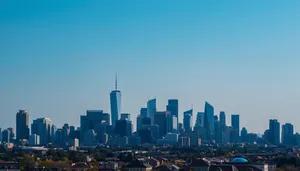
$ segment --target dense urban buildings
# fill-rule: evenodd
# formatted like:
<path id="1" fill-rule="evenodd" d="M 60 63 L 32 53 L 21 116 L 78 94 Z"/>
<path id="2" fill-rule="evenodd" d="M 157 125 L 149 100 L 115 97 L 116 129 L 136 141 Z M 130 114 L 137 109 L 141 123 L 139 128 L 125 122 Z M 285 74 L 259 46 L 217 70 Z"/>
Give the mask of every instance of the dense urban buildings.
<path id="1" fill-rule="evenodd" d="M 42 145 L 46 145 L 51 142 L 51 137 L 52 133 L 51 129 L 52 125 L 52 120 L 51 122 L 50 118 L 39 118 L 35 120 L 33 120 L 31 127 L 31 134 L 35 134 L 40 136 L 40 144 Z"/>
<path id="2" fill-rule="evenodd" d="M 31 131 L 29 131 L 29 114 L 27 110 L 19 110 L 16 115 L 16 134 L 13 127 L 4 129 L 0 129 L 0 142 L 11 145 L 11 144 L 37 146 L 47 146 L 64 148 L 69 149 L 75 149 L 78 147 L 85 147 L 101 145 L 122 146 L 139 146 L 144 144 L 159 145 L 177 145 L 183 147 L 198 147 L 204 144 L 216 144 L 220 145 L 241 143 L 245 144 L 296 145 L 300 145 L 300 135 L 294 132 L 294 126 L 290 123 L 283 124 L 280 133 L 280 124 L 277 119 L 269 119 L 269 127 L 261 137 L 257 134 L 249 132 L 245 126 L 241 129 L 239 113 L 230 115 L 231 119 L 231 125 L 226 125 L 226 114 L 224 110 L 216 114 L 213 105 L 207 102 L 204 103 L 204 111 L 199 111 L 195 112 L 193 108 L 180 114 L 178 108 L 178 99 L 169 99 L 166 104 L 165 110 L 158 111 L 156 105 L 156 98 L 150 99 L 146 104 L 148 108 L 140 108 L 136 118 L 132 118 L 133 115 L 126 113 L 121 113 L 121 93 L 117 88 L 117 78 L 115 88 L 110 94 L 110 100 L 111 114 L 107 113 L 102 110 L 87 110 L 85 114 L 80 116 L 80 125 L 78 128 L 67 123 L 60 127 L 55 126 L 50 118 L 38 118 L 33 120 L 31 126 Z M 194 123 L 193 116 L 194 112 L 197 114 Z M 180 121 L 179 116 L 184 116 Z M 135 126 L 132 121 L 136 121 Z"/>

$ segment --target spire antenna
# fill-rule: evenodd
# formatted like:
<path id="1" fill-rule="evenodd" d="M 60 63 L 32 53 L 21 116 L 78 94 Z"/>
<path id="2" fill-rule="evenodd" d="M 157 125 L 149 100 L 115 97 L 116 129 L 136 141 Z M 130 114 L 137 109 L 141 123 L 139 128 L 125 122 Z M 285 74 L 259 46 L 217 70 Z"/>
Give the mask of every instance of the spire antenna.
<path id="1" fill-rule="evenodd" d="M 117 80 L 118 82 L 117 77 L 117 73 L 115 73 L 115 90 L 118 90 L 118 83 Z"/>

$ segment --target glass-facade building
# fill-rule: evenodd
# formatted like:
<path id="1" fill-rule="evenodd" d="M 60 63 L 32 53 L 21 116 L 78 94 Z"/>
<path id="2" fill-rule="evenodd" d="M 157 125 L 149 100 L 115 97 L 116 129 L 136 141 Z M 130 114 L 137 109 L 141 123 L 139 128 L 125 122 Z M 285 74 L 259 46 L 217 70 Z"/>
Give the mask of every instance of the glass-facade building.
<path id="1" fill-rule="evenodd" d="M 116 121 L 120 119 L 121 111 L 121 92 L 119 90 L 115 90 L 110 93 L 110 97 L 111 113 L 111 123 L 114 128 L 115 126 Z"/>
<path id="2" fill-rule="evenodd" d="M 156 98 L 152 99 L 147 102 L 147 118 L 148 116 L 151 120 L 151 125 L 155 124 L 154 123 L 154 115 L 156 111 Z"/>
<path id="3" fill-rule="evenodd" d="M 175 116 L 177 119 L 176 128 L 177 130 L 178 124 L 178 107 L 179 109 L 178 104 L 178 99 L 169 99 L 168 102 L 168 104 L 166 108 L 167 111 L 171 112 L 171 115 Z"/>
<path id="4" fill-rule="evenodd" d="M 280 124 L 277 119 L 270 119 L 269 122 L 269 135 L 268 135 L 269 137 L 268 138 L 270 143 L 274 145 L 276 145 L 280 144 Z"/>
<path id="5" fill-rule="evenodd" d="M 212 140 L 213 139 L 214 129 L 214 107 L 210 104 L 207 102 L 205 102 L 205 109 L 204 114 L 205 112 L 204 123 L 204 127 L 206 130 L 206 135 L 208 140 Z"/>
<path id="6" fill-rule="evenodd" d="M 192 113 L 189 111 L 185 112 L 184 111 L 184 115 L 183 124 L 185 132 L 191 132 L 192 130 Z"/>
<path id="7" fill-rule="evenodd" d="M 282 125 L 282 137 L 281 135 L 282 140 L 282 144 L 286 145 L 290 145 L 293 144 L 294 127 L 291 123 L 285 123 L 287 124 Z"/>
<path id="8" fill-rule="evenodd" d="M 17 114 L 16 115 L 16 139 L 18 140 L 27 139 L 28 141 L 29 137 L 29 115 L 27 111 L 28 110 L 19 110 Z"/>

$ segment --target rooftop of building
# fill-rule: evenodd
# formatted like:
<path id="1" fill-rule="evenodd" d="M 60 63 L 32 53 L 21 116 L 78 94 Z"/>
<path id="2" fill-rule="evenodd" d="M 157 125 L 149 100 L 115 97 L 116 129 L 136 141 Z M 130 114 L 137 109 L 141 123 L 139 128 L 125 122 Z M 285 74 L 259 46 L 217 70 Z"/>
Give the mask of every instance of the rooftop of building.
<path id="1" fill-rule="evenodd" d="M 219 164 L 217 165 L 212 165 L 209 167 L 209 171 L 239 171 L 234 165 L 226 164 Z"/>
<path id="2" fill-rule="evenodd" d="M 193 159 L 191 162 L 190 167 L 208 167 L 209 166 L 209 162 L 207 160 L 203 159 Z"/>
<path id="3" fill-rule="evenodd" d="M 233 163 L 248 163 L 248 160 L 244 158 L 238 157 L 240 158 L 235 158 L 230 162 Z"/>
<path id="4" fill-rule="evenodd" d="M 156 171 L 171 171 L 173 170 L 169 167 L 165 165 L 161 165 L 156 167 L 153 169 Z"/>
<path id="5" fill-rule="evenodd" d="M 139 160 L 134 160 L 136 161 L 133 161 L 126 166 L 128 168 L 151 168 L 153 167 L 149 164 Z"/>

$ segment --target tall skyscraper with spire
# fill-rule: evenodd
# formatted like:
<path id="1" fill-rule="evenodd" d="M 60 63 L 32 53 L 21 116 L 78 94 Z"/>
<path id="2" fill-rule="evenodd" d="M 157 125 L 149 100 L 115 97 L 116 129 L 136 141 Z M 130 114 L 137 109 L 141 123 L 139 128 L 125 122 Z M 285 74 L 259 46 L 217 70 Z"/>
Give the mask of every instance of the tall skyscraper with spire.
<path id="1" fill-rule="evenodd" d="M 116 73 L 115 80 L 115 90 L 111 91 L 110 96 L 111 113 L 111 118 L 112 126 L 115 127 L 116 121 L 119 120 L 121 113 L 121 91 L 118 90 L 117 74 Z"/>

